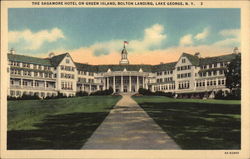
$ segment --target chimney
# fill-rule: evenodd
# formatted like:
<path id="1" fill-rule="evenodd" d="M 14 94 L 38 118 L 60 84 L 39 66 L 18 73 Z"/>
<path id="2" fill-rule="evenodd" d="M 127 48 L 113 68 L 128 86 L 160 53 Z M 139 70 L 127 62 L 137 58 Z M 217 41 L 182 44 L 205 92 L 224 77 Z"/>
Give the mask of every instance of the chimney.
<path id="1" fill-rule="evenodd" d="M 238 47 L 234 47 L 233 52 L 233 54 L 238 54 L 239 52 L 239 51 Z"/>
<path id="2" fill-rule="evenodd" d="M 201 56 L 200 52 L 197 52 L 193 55 L 199 58 L 201 58 Z"/>
<path id="3" fill-rule="evenodd" d="M 48 57 L 49 55 L 49 59 L 50 58 L 54 57 L 56 55 L 52 52 L 50 53 L 49 53 Z"/>
<path id="4" fill-rule="evenodd" d="M 15 54 L 15 52 L 14 48 L 11 48 L 10 50 L 10 54 Z"/>

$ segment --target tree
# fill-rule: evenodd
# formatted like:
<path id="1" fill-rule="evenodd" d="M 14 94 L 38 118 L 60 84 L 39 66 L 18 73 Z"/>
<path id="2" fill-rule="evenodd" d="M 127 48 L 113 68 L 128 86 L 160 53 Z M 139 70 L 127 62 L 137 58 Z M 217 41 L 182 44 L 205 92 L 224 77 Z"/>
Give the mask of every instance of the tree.
<path id="1" fill-rule="evenodd" d="M 240 96 L 241 84 L 241 56 L 242 55 L 238 54 L 236 56 L 227 67 L 227 70 L 225 74 L 226 78 L 226 87 L 230 89 L 232 93 L 237 93 L 234 95 L 239 96 Z"/>

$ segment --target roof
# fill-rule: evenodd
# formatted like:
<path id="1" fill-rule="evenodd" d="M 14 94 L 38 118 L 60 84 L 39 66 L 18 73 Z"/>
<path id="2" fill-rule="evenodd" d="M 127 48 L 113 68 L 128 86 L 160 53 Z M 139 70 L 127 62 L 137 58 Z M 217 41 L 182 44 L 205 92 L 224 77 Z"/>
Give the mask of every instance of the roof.
<path id="1" fill-rule="evenodd" d="M 177 62 L 171 62 L 173 63 L 168 63 L 156 65 L 152 66 L 152 72 L 164 71 L 169 70 L 173 70 L 174 69 Z"/>
<path id="2" fill-rule="evenodd" d="M 87 72 L 87 71 L 90 72 L 97 72 L 97 67 L 93 65 L 86 64 L 78 63 L 75 62 L 75 64 L 77 68 L 77 70 Z"/>
<path id="3" fill-rule="evenodd" d="M 200 65 L 213 64 L 213 63 L 226 62 L 231 61 L 236 58 L 237 54 L 229 54 L 227 55 L 218 56 L 214 57 L 200 58 Z"/>
<path id="4" fill-rule="evenodd" d="M 151 72 L 152 70 L 152 65 L 91 65 L 87 64 L 75 63 L 78 70 L 82 71 L 97 72 L 107 72 L 109 68 L 112 71 L 123 71 L 125 69 L 128 71 L 139 71 L 141 69 L 145 72 Z"/>
<path id="5" fill-rule="evenodd" d="M 123 71 L 125 69 L 128 71 L 139 71 L 141 69 L 145 72 L 151 72 L 151 65 L 141 65 L 137 64 L 139 65 L 97 65 L 98 69 L 98 72 L 104 72 L 108 71 L 109 68 L 112 71 Z"/>
<path id="6" fill-rule="evenodd" d="M 9 60 L 19 62 L 23 62 L 33 64 L 44 65 L 51 66 L 51 63 L 49 59 L 40 58 L 29 56 L 14 54 L 8 54 L 8 58 Z"/>
<path id="7" fill-rule="evenodd" d="M 196 66 L 199 65 L 199 58 L 198 57 L 187 53 L 183 53 L 182 56 L 187 57 L 185 58 L 189 58 L 188 59 L 191 63 L 192 64 Z"/>
<path id="8" fill-rule="evenodd" d="M 166 63 L 157 65 L 147 65 L 143 64 L 133 65 L 93 65 L 78 63 L 74 62 L 77 68 L 77 70 L 79 70 L 87 72 L 107 72 L 109 68 L 112 71 L 122 71 L 126 68 L 127 71 L 138 71 L 141 69 L 145 72 L 157 72 L 161 71 L 172 70 L 174 69 L 177 62 Z M 36 64 L 57 67 L 64 58 L 68 53 L 63 53 L 65 54 L 58 55 L 51 58 L 41 58 L 29 56 L 14 54 L 8 54 L 8 59 L 12 61 L 22 62 Z M 188 58 L 193 65 L 203 65 L 222 62 L 227 62 L 232 60 L 238 55 L 236 54 L 231 54 L 213 57 L 199 58 L 196 56 L 187 53 L 183 53 L 182 56 L 184 56 Z"/>
<path id="9" fill-rule="evenodd" d="M 50 59 L 51 63 L 54 67 L 58 66 L 60 63 L 68 53 L 63 53 L 65 54 L 59 54 L 61 55 L 54 56 Z"/>

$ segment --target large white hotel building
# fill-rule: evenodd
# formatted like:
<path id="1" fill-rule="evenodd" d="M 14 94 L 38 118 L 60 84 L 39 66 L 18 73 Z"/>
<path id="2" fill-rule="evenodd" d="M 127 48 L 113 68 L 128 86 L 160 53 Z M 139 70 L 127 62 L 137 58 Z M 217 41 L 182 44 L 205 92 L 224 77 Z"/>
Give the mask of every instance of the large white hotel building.
<path id="1" fill-rule="evenodd" d="M 40 58 L 16 54 L 12 49 L 8 55 L 8 59 L 9 63 L 8 68 L 9 83 L 8 88 L 8 95 L 16 97 L 21 96 L 24 94 L 32 95 L 36 94 L 43 98 L 47 96 L 57 95 L 60 92 L 67 96 L 74 96 L 79 91 L 85 91 L 89 93 L 99 90 L 104 90 L 112 87 L 115 93 L 130 92 L 138 92 L 139 88 L 149 89 L 154 92 L 156 91 L 171 92 L 176 94 L 176 96 L 181 97 L 213 98 L 216 91 L 221 90 L 228 90 L 225 86 L 225 72 L 227 69 L 227 65 L 235 58 L 239 51 L 235 48 L 233 53 L 225 55 L 213 57 L 201 57 L 199 53 L 193 54 L 183 53 L 176 62 L 157 64 L 159 65 L 139 65 L 129 64 L 126 47 L 124 47 L 121 53 L 121 60 L 119 64 L 115 65 L 92 65 L 74 62 L 69 53 L 66 53 L 58 55 L 50 54 L 48 58 Z"/>

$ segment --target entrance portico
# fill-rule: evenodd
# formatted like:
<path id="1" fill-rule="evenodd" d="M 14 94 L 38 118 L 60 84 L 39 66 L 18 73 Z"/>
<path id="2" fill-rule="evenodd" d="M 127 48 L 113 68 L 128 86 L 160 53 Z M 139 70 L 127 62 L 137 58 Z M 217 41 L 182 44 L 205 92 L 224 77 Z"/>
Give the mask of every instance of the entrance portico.
<path id="1" fill-rule="evenodd" d="M 113 88 L 114 92 L 138 92 L 139 88 L 148 88 L 148 82 L 147 77 L 148 79 L 148 73 L 144 72 L 130 71 L 117 71 L 113 72 L 108 72 L 103 74 L 102 83 L 103 81 L 103 88 L 106 89 L 110 88 L 111 87 Z"/>

